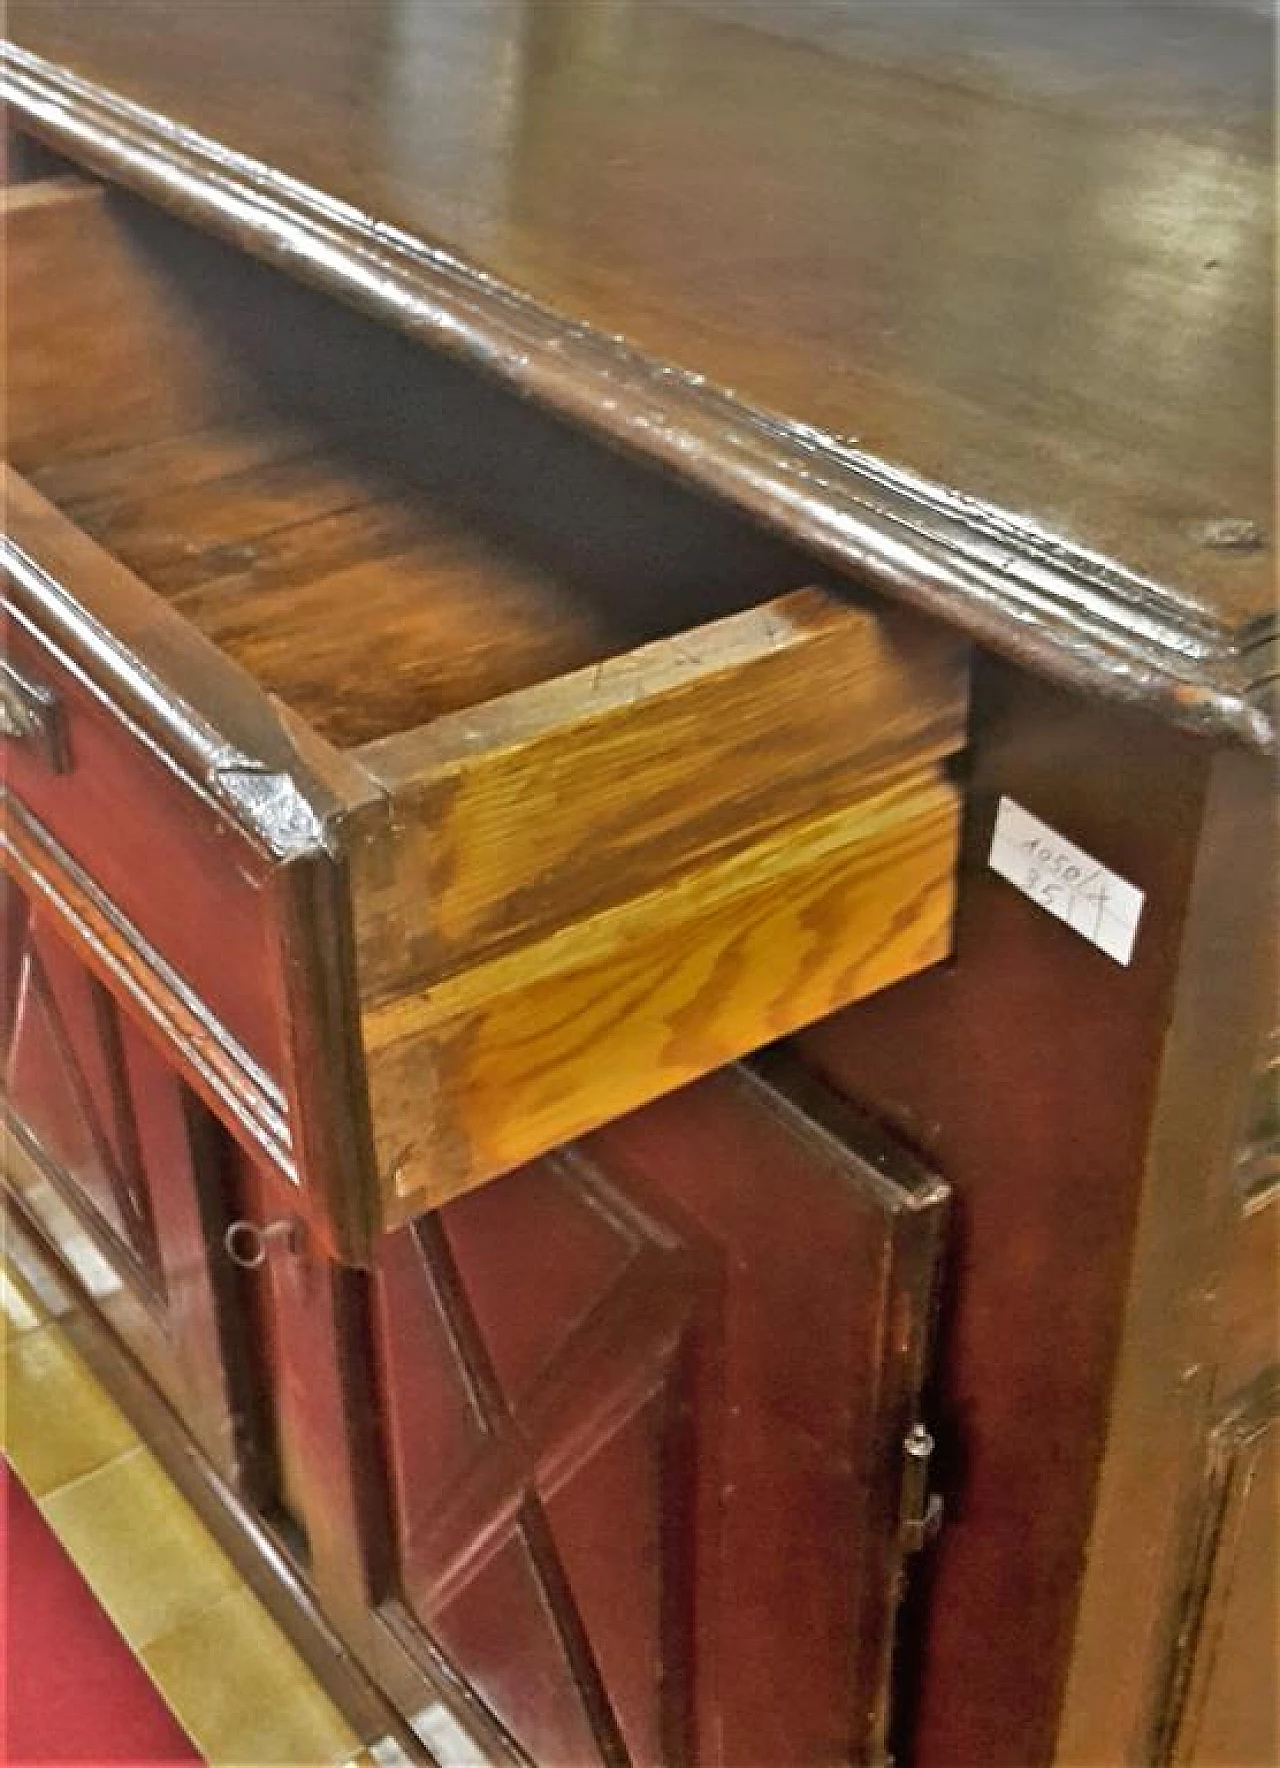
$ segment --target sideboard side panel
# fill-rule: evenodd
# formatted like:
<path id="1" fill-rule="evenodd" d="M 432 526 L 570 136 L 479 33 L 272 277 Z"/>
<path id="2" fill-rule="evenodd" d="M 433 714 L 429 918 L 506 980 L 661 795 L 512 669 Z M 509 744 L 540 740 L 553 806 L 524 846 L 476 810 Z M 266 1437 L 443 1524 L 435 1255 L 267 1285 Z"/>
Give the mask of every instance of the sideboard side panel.
<path id="1" fill-rule="evenodd" d="M 987 659 L 978 676 L 954 963 L 826 1020 L 795 1040 L 805 1059 L 921 1149 L 954 1188 L 955 1236 L 940 1333 L 939 1468 L 948 1517 L 912 1627 L 913 1694 L 900 1752 L 922 1768 L 1027 1768 L 1052 1761 L 1095 1493 L 1167 1027 L 1172 1014 L 1212 751 L 1144 717 L 1070 695 Z M 1005 795 L 1146 893 L 1132 963 L 1123 967 L 988 868 L 997 803 Z M 1112 1674 L 1129 1675 L 1119 1641 Z"/>

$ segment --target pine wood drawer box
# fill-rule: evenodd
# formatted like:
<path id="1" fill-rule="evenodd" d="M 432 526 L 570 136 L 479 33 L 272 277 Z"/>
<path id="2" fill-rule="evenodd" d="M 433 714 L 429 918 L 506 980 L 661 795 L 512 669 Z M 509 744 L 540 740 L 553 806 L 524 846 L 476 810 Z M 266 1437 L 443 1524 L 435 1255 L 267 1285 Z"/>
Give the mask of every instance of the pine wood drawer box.
<path id="1" fill-rule="evenodd" d="M 7 197 L 10 357 L 7 594 L 12 636 L 9 864 L 83 906 L 77 939 L 91 962 L 127 975 L 217 1108 L 313 1195 L 343 1251 L 363 1257 L 370 1235 L 948 954 L 959 806 L 943 764 L 964 742 L 965 645 L 912 613 L 878 611 L 807 583 L 803 560 L 715 508 L 579 439 L 469 375 L 145 208 L 80 182 L 20 186 Z"/>

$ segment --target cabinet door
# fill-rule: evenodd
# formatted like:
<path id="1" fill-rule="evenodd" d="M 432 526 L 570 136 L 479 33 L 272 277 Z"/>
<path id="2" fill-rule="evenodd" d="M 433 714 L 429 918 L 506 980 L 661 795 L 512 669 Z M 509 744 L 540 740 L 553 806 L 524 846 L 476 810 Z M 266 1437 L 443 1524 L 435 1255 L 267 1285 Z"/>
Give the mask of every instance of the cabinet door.
<path id="1" fill-rule="evenodd" d="M 2 880 L 5 924 L 4 1065 L 9 1144 L 6 1175 L 28 1210 L 222 1472 L 237 1478 L 244 1469 L 232 1405 L 226 1315 L 215 1292 L 211 1250 L 222 1237 L 223 1132 L 61 938 L 54 923 L 7 880 Z"/>
<path id="2" fill-rule="evenodd" d="M 620 1763 L 778 1768 L 883 1759 L 895 1610 L 901 1584 L 904 1444 L 916 1424 L 947 1191 L 802 1074 L 774 1065 L 767 1077 L 736 1067 L 675 1094 L 416 1222 L 387 1240 L 375 1276 L 375 1337 L 393 1506 L 398 1622 L 451 1661 L 533 1759 L 553 1765 Z"/>

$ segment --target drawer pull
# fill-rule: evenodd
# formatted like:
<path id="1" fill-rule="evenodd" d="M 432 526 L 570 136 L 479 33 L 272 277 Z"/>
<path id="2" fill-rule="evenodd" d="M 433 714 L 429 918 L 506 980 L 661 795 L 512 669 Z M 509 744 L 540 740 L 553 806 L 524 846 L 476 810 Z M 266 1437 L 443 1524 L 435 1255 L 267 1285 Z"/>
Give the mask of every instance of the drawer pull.
<path id="1" fill-rule="evenodd" d="M 62 707 L 55 693 L 50 689 L 23 676 L 6 660 L 0 663 L 0 734 L 3 738 L 29 746 L 52 772 L 61 773 L 69 770 L 70 758 Z"/>
<path id="2" fill-rule="evenodd" d="M 301 1227 L 295 1218 L 283 1218 L 261 1226 L 246 1220 L 236 1220 L 227 1227 L 224 1237 L 224 1249 L 233 1263 L 244 1270 L 256 1270 L 264 1264 L 273 1243 L 283 1243 L 289 1252 L 296 1253 L 301 1247 Z"/>

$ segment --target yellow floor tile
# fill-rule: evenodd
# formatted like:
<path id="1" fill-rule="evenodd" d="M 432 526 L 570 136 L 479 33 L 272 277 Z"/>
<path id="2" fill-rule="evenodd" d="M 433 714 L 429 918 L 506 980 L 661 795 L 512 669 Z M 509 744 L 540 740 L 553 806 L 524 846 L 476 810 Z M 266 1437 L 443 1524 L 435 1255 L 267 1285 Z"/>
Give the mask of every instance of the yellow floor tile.
<path id="1" fill-rule="evenodd" d="M 147 1450 L 141 1447 L 67 1486 L 60 1487 L 43 1498 L 39 1508 L 135 1654 L 165 1633 L 212 1605 L 238 1584 L 234 1568 Z"/>
<path id="2" fill-rule="evenodd" d="M 311 1768 L 345 1763 L 362 1748 L 359 1740 L 313 1679 L 281 1631 L 247 1590 L 240 1589 L 153 1641 L 139 1655 L 201 1754 L 211 1763 L 306 1764 Z"/>
<path id="3" fill-rule="evenodd" d="M 35 1329 L 45 1323 L 48 1317 L 41 1308 L 39 1302 L 15 1273 L 0 1263 L 0 1323 L 6 1340 Z"/>
<path id="4" fill-rule="evenodd" d="M 362 1742 L 342 1717 L 264 1608 L 242 1583 L 224 1553 L 21 1278 L 0 1262 L 0 1331 L 4 1339 L 3 1439 L 6 1455 L 63 1545 L 212 1768 L 287 1762 L 317 1768 L 363 1760 Z M 404 1760 L 395 1750 L 385 1760 Z"/>
<path id="5" fill-rule="evenodd" d="M 53 1327 L 40 1327 L 10 1340 L 4 1348 L 5 1379 L 3 1429 L 5 1452 L 19 1478 L 36 1499 L 103 1466 L 135 1446 L 138 1440 L 112 1402 Z"/>

